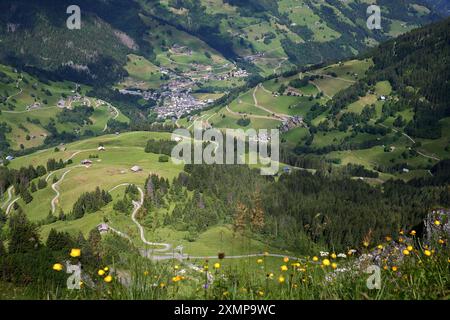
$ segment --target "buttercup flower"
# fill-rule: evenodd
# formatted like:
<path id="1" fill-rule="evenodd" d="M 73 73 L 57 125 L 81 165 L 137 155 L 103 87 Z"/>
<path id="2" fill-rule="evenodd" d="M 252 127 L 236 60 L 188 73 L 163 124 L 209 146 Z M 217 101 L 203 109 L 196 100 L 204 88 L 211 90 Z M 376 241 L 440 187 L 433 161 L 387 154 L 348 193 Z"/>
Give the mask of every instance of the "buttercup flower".
<path id="1" fill-rule="evenodd" d="M 289 262 L 289 258 L 288 257 L 284 257 L 283 260 L 285 263 Z"/>
<path id="2" fill-rule="evenodd" d="M 410 253 L 410 251 L 406 249 L 404 249 L 403 252 L 404 255 L 409 255 Z"/>
<path id="3" fill-rule="evenodd" d="M 332 263 L 331 266 L 333 269 L 337 269 L 337 264 L 336 263 Z"/>
<path id="4" fill-rule="evenodd" d="M 53 265 L 52 269 L 56 271 L 58 271 L 58 272 L 63 270 L 63 265 L 59 263 L 57 263 Z"/>
<path id="5" fill-rule="evenodd" d="M 257 259 L 257 261 L 255 261 L 259 264 L 262 264 L 263 263 L 263 259 Z"/>
<path id="6" fill-rule="evenodd" d="M 435 220 L 434 223 L 437 227 L 438 226 L 442 223 L 438 220 Z"/>
<path id="7" fill-rule="evenodd" d="M 281 271 L 287 271 L 288 269 L 289 268 L 285 265 L 284 265 L 280 267 Z"/>
<path id="8" fill-rule="evenodd" d="M 433 253 L 429 250 L 425 250 L 424 253 L 426 256 L 431 256 L 432 254 Z"/>
<path id="9" fill-rule="evenodd" d="M 285 278 L 283 276 L 279 276 L 278 280 L 280 284 L 281 283 L 284 283 L 285 282 Z"/>
<path id="10" fill-rule="evenodd" d="M 334 253 L 332 253 L 331 256 L 332 259 L 336 259 L 337 257 L 338 256 Z"/>
<path id="11" fill-rule="evenodd" d="M 101 269 L 99 270 L 98 271 L 98 275 L 100 276 L 104 276 L 105 275 L 105 271 Z"/>
<path id="12" fill-rule="evenodd" d="M 315 262 L 317 262 L 319 260 L 317 256 L 315 256 L 311 259 Z"/>
<path id="13" fill-rule="evenodd" d="M 80 257 L 81 253 L 81 249 L 75 248 L 73 249 L 71 249 L 70 254 L 70 256 L 74 258 L 79 257 Z"/>
<path id="14" fill-rule="evenodd" d="M 104 280 L 104 281 L 108 283 L 112 282 L 113 279 L 111 275 L 109 275 L 105 277 Z"/>
<path id="15" fill-rule="evenodd" d="M 322 262 L 323 265 L 325 266 L 329 266 L 331 263 L 329 259 L 324 259 Z"/>
<path id="16" fill-rule="evenodd" d="M 221 267 L 220 263 L 215 263 L 214 266 L 215 269 L 219 269 Z"/>

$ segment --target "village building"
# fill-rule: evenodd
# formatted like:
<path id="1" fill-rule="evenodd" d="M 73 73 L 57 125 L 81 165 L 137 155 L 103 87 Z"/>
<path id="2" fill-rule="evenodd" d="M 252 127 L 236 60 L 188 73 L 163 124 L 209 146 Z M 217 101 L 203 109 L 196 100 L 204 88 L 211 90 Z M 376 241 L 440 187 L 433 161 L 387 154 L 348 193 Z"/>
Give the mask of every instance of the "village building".
<path id="1" fill-rule="evenodd" d="M 131 171 L 136 173 L 142 171 L 142 168 L 139 166 L 136 165 L 134 166 L 130 169 Z"/>
<path id="2" fill-rule="evenodd" d="M 102 223 L 97 226 L 97 230 L 102 234 L 107 233 L 109 231 L 109 227 L 106 223 Z"/>

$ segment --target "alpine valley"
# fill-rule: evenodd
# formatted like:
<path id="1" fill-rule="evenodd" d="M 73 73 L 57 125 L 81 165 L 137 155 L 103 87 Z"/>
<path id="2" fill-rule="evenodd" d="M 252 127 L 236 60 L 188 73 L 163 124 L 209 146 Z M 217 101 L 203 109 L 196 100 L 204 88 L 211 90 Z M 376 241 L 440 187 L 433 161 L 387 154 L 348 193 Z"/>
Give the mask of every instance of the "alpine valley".
<path id="1" fill-rule="evenodd" d="M 115 0 L 1 0 L 0 13 L 0 299 L 146 299 L 157 300 L 188 299 L 209 300 L 448 299 L 450 292 L 450 43 L 450 4 L 442 0 Z M 279 171 L 273 176 L 260 175 L 261 165 L 177 164 L 170 157 L 178 141 L 171 140 L 174 129 L 205 129 L 278 129 L 280 133 Z M 381 290 L 371 290 L 366 284 L 368 266 L 376 266 L 382 275 Z M 377 5 L 381 11 L 380 29 L 368 29 L 368 6 Z M 68 28 L 69 6 L 76 4 L 80 10 L 80 29 Z M 73 284 L 77 290 L 67 288 L 68 271 L 74 266 L 84 266 Z M 181 306 L 179 311 L 206 314 L 204 307 Z"/>

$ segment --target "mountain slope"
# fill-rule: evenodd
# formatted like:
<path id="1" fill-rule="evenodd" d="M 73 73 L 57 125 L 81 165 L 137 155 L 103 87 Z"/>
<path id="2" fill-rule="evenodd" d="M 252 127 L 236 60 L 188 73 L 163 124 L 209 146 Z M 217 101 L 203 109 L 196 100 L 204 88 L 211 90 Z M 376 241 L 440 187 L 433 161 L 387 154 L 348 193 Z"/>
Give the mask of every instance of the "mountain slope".
<path id="1" fill-rule="evenodd" d="M 72 80 L 99 84 L 115 82 L 127 76 L 124 67 L 127 62 L 127 54 L 138 54 L 156 63 L 154 50 L 158 48 L 158 43 L 147 41 L 148 36 L 163 36 L 158 30 L 150 27 L 156 24 L 174 27 L 199 39 L 230 60 L 238 60 L 241 66 L 255 74 L 266 75 L 292 68 L 293 64 L 301 65 L 346 57 L 362 51 L 369 46 L 407 31 L 414 27 L 436 20 L 440 16 L 423 0 L 407 0 L 399 2 L 379 1 L 383 16 L 383 30 L 374 32 L 366 29 L 367 3 L 357 0 L 343 2 L 334 0 L 318 1 L 305 0 L 297 1 L 290 0 L 268 1 L 206 0 L 199 1 L 185 0 L 125 1 L 121 0 L 93 1 L 78 1 L 82 14 L 82 30 L 69 30 L 65 27 L 66 9 L 72 2 L 65 0 L 56 2 L 49 0 L 41 1 L 7 0 L 0 3 L 0 62 L 20 66 L 30 66 L 55 73 Z"/>

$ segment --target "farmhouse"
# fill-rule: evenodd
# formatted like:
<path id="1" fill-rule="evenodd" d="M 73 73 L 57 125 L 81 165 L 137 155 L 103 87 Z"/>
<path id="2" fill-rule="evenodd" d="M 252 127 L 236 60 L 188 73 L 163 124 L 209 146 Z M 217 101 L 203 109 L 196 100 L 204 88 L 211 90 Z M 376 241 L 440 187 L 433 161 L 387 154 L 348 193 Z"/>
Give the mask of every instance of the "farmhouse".
<path id="1" fill-rule="evenodd" d="M 97 228 L 98 231 L 103 234 L 104 233 L 108 232 L 109 230 L 109 228 L 107 224 L 106 223 L 102 223 L 98 225 Z"/>
<path id="2" fill-rule="evenodd" d="M 104 146 L 100 146 L 96 149 L 99 151 L 105 151 L 106 150 Z"/>
<path id="3" fill-rule="evenodd" d="M 136 166 L 133 166 L 130 170 L 133 172 L 138 172 L 142 171 L 142 168 L 140 166 L 134 165 Z"/>
<path id="4" fill-rule="evenodd" d="M 86 160 L 82 160 L 81 163 L 83 165 L 91 165 L 92 163 L 92 161 L 88 159 L 84 159 Z"/>

